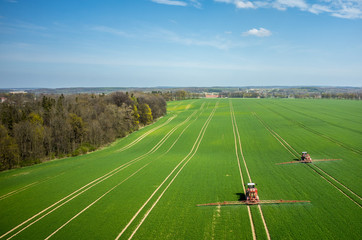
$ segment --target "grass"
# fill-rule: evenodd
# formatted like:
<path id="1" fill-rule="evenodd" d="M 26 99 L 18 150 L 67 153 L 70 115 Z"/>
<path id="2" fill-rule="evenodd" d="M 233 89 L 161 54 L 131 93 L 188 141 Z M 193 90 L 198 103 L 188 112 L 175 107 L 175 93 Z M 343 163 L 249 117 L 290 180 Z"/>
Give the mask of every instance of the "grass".
<path id="1" fill-rule="evenodd" d="M 255 99 L 202 99 L 168 102 L 168 115 L 157 122 L 136 132 L 104 149 L 84 155 L 50 162 L 0 173 L 0 236 L 67 196 L 69 196 L 2 238 L 6 239 L 16 234 L 12 239 L 45 239 L 53 233 L 52 239 L 114 239 L 125 229 L 120 239 L 127 239 L 131 236 L 135 239 L 253 239 L 247 206 L 196 207 L 196 204 L 213 202 L 238 200 L 243 191 L 235 150 L 235 139 L 239 139 L 233 132 L 230 102 L 233 106 L 243 152 L 252 181 L 258 184 L 260 199 L 310 200 L 310 203 L 275 205 L 263 205 L 262 210 L 271 239 L 359 239 L 362 233 L 361 203 L 362 186 L 361 182 L 362 122 L 362 103 L 358 101 L 326 100 Z M 314 159 L 323 158 L 341 158 L 341 161 L 319 162 L 314 166 L 303 164 L 275 165 L 281 162 L 292 161 L 295 157 L 285 149 L 256 116 L 288 143 L 296 152 L 308 151 Z M 250 206 L 257 239 L 267 239 L 265 229 L 257 206 Z M 237 148 L 244 182 L 249 181 L 238 143 Z M 145 137 L 130 148 L 123 148 L 143 136 Z M 342 187 L 347 186 L 357 197 Z M 96 179 L 95 183 L 81 188 Z M 341 183 L 336 183 L 327 174 Z M 155 129 L 146 136 L 143 134 Z M 312 169 L 322 174 L 323 178 Z"/>

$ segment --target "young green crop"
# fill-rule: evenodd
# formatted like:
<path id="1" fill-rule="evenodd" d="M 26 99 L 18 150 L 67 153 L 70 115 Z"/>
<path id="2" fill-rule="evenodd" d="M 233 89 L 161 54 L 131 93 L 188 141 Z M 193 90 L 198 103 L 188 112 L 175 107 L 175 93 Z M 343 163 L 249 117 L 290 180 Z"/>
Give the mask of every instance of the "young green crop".
<path id="1" fill-rule="evenodd" d="M 362 141 L 362 101 L 290 99 L 200 99 L 168 102 L 168 114 L 157 122 L 138 131 L 104 149 L 86 155 L 53 161 L 33 166 L 0 173 L 0 239 L 46 239 L 114 239 L 125 229 L 120 239 L 174 239 L 253 239 L 247 205 L 197 207 L 196 204 L 238 200 L 244 196 L 236 154 L 237 149 L 244 182 L 248 183 L 247 165 L 252 182 L 256 182 L 260 200 L 309 200 L 311 203 L 303 203 L 272 205 L 262 205 L 262 210 L 271 239 L 357 239 L 362 235 L 361 208 L 337 189 L 341 190 L 361 205 L 362 185 L 360 180 Z M 295 158 L 263 124 L 260 120 L 264 122 L 297 152 L 308 151 L 313 159 L 338 158 L 343 160 L 315 163 L 315 169 L 326 173 L 323 178 L 306 164 L 275 165 L 281 162 L 291 161 Z M 250 207 L 257 239 L 266 239 L 267 235 L 257 206 Z M 239 138 L 233 130 L 231 102 L 233 107 L 236 122 L 245 161 L 241 158 L 239 144 L 235 150 L 235 140 Z M 343 186 L 347 187 L 357 195 L 352 196 Z M 333 180 L 327 174 L 340 182 L 333 185 Z"/>

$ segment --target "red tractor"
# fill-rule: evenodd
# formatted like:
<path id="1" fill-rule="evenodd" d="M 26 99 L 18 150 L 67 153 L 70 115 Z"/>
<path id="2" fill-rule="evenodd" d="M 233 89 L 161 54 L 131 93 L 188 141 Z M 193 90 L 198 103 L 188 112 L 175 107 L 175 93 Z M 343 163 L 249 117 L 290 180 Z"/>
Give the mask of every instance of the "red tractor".
<path id="1" fill-rule="evenodd" d="M 248 187 L 246 193 L 246 200 L 247 202 L 258 203 L 259 201 L 258 191 L 256 187 L 254 186 L 257 184 L 253 183 L 248 183 L 247 186 Z"/>
<path id="2" fill-rule="evenodd" d="M 310 156 L 307 152 L 302 152 L 301 161 L 302 162 L 307 163 L 311 163 L 312 161 L 311 157 Z"/>

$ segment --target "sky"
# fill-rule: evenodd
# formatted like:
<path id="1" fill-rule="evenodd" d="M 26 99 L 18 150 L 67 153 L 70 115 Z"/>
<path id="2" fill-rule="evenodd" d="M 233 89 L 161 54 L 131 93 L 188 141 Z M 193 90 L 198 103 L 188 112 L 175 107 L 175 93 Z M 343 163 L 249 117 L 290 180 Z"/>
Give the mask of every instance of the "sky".
<path id="1" fill-rule="evenodd" d="M 268 0 L 262 1 L 232 0 L 54 0 L 0 0 L 0 88 L 28 88 L 93 87 L 151 87 L 164 86 L 183 87 L 234 86 L 352 86 L 362 87 L 362 0 Z"/>

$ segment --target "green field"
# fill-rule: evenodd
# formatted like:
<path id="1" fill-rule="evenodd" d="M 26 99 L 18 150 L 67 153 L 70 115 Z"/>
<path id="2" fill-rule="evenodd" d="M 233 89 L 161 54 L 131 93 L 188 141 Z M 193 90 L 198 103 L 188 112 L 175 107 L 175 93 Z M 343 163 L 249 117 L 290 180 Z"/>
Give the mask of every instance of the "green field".
<path id="1" fill-rule="evenodd" d="M 104 149 L 82 156 L 52 161 L 37 165 L 0 173 L 0 239 L 251 239 L 362 239 L 362 102 L 338 100 L 254 99 L 199 99 L 168 103 L 168 114 L 157 122 L 138 131 Z M 236 201 L 245 193 L 241 182 L 256 182 L 261 200 L 307 200 L 311 203 L 302 203 L 253 206 L 211 206 L 197 207 L 196 204 L 229 201 Z M 316 162 L 312 164 L 299 163 L 280 165 L 275 163 L 294 161 L 302 151 L 308 151 L 313 159 L 343 159 L 335 161 Z"/>

